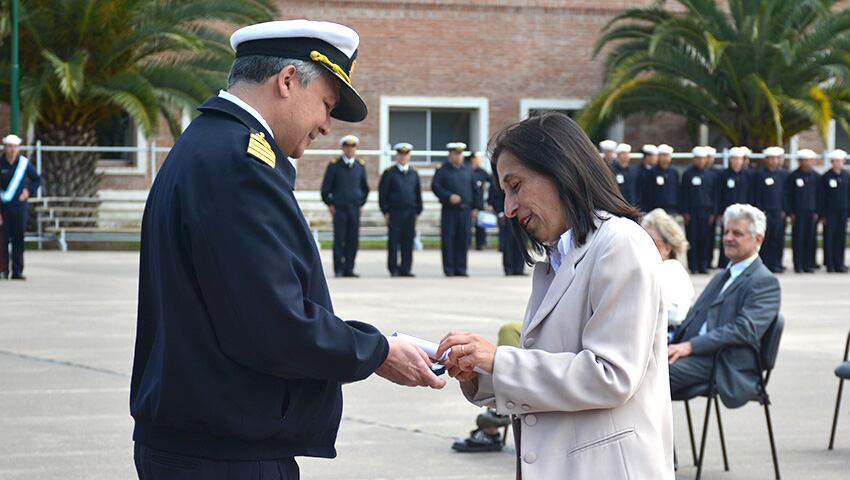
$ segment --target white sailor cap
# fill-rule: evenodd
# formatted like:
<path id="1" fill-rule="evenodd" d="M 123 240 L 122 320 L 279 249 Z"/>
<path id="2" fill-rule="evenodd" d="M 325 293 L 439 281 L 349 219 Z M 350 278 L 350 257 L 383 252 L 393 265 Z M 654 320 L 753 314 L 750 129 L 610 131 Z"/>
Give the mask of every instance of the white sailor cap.
<path id="1" fill-rule="evenodd" d="M 359 43 L 359 36 L 353 29 L 336 23 L 304 20 L 287 20 L 266 22 L 243 27 L 232 34 L 230 42 L 237 58 L 252 55 L 262 55 L 316 62 L 324 67 L 340 81 L 340 100 L 331 113 L 331 117 L 350 122 L 358 122 L 364 120 L 368 112 L 365 103 L 353 86 L 351 78 L 354 71 Z"/>
<path id="2" fill-rule="evenodd" d="M 842 161 L 846 159 L 848 155 L 847 152 L 841 149 L 837 149 L 830 152 L 829 157 L 830 160 L 842 160 Z"/>
<path id="3" fill-rule="evenodd" d="M 465 143 L 461 142 L 451 142 L 446 145 L 446 148 L 450 151 L 462 152 L 466 150 L 467 146 Z"/>
<path id="4" fill-rule="evenodd" d="M 345 135 L 345 136 L 341 138 L 340 143 L 341 146 L 358 146 L 360 141 L 359 142 L 359 138 L 353 135 Z"/>
<path id="5" fill-rule="evenodd" d="M 650 144 L 644 144 L 641 149 L 644 154 L 649 155 L 656 155 L 660 152 L 657 146 Z"/>
<path id="6" fill-rule="evenodd" d="M 394 150 L 398 153 L 406 154 L 413 150 L 414 148 L 412 144 L 404 142 L 400 143 L 398 143 L 393 146 L 393 150 Z"/>
<path id="7" fill-rule="evenodd" d="M 609 139 L 608 139 L 601 141 L 599 144 L 600 150 L 604 152 L 607 151 L 615 151 L 617 147 L 617 142 L 614 141 Z"/>
<path id="8" fill-rule="evenodd" d="M 717 151 L 714 147 L 710 146 L 704 146 L 703 148 L 705 149 L 706 155 L 707 156 L 716 156 L 717 152 Z"/>
<path id="9" fill-rule="evenodd" d="M 741 146 L 737 148 L 739 148 L 741 149 L 743 156 L 750 156 L 752 155 L 752 151 L 749 147 L 745 146 Z"/>
<path id="10" fill-rule="evenodd" d="M 766 157 L 783 156 L 785 153 L 784 149 L 780 147 L 776 146 L 766 148 L 763 152 L 763 153 Z"/>
<path id="11" fill-rule="evenodd" d="M 692 149 L 692 153 L 691 151 L 693 157 L 705 157 L 709 154 L 708 153 L 705 147 L 701 146 L 696 146 Z"/>
<path id="12" fill-rule="evenodd" d="M 802 149 L 797 152 L 797 154 L 799 159 L 814 159 L 818 156 L 817 155 L 813 150 L 809 149 Z"/>
<path id="13" fill-rule="evenodd" d="M 616 149 L 616 153 L 630 153 L 632 149 L 631 145 L 625 143 L 621 143 L 617 145 Z"/>
<path id="14" fill-rule="evenodd" d="M 658 150 L 659 154 L 673 154 L 674 152 L 674 148 L 666 144 L 662 144 L 658 146 Z"/>
<path id="15" fill-rule="evenodd" d="M 733 147 L 729 149 L 729 156 L 732 157 L 743 157 L 747 155 L 747 150 L 743 147 Z"/>
<path id="16" fill-rule="evenodd" d="M 3 144 L 6 145 L 19 145 L 22 143 L 22 139 L 18 136 L 14 134 L 9 134 L 3 138 Z"/>

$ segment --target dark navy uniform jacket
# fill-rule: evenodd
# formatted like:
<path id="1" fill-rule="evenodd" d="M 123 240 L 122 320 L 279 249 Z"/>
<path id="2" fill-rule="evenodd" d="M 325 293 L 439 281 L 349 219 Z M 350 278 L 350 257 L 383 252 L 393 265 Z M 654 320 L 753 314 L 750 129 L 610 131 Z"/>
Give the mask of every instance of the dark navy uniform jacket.
<path id="1" fill-rule="evenodd" d="M 729 206 L 738 203 L 744 204 L 750 203 L 752 194 L 752 173 L 743 169 L 737 172 L 730 168 L 719 173 L 715 186 L 717 190 L 718 208 L 716 213 L 721 216 Z"/>
<path id="2" fill-rule="evenodd" d="M 14 191 L 8 191 L 17 171 L 18 167 L 23 165 L 19 153 L 19 158 L 14 165 L 9 162 L 4 155 L 0 155 L 0 192 L 0 203 L 11 206 L 23 204 L 27 202 L 21 202 L 19 198 L 24 188 L 28 190 L 30 197 L 35 197 L 40 186 L 41 182 L 41 178 L 32 162 L 28 162 L 24 168 L 23 173 L 16 185 L 11 185 Z M 9 198 L 9 201 L 4 201 L 5 198 Z"/>
<path id="3" fill-rule="evenodd" d="M 709 210 L 713 215 L 717 208 L 717 203 L 715 183 L 719 173 L 710 167 L 701 170 L 691 166 L 683 173 L 682 177 L 680 199 L 680 213 L 686 214 L 690 214 L 699 210 Z"/>
<path id="4" fill-rule="evenodd" d="M 788 173 L 784 168 L 779 168 L 774 171 L 770 171 L 766 167 L 757 171 L 753 180 L 753 205 L 764 211 L 787 211 L 788 207 L 785 189 L 787 183 Z"/>
<path id="5" fill-rule="evenodd" d="M 850 210 L 850 175 L 846 169 L 842 169 L 840 173 L 837 173 L 831 168 L 821 176 L 821 185 L 819 215 L 825 215 L 830 211 Z"/>
<path id="6" fill-rule="evenodd" d="M 638 205 L 638 171 L 637 166 L 628 166 L 623 168 L 615 159 L 610 166 L 620 190 L 626 201 L 633 205 Z"/>
<path id="7" fill-rule="evenodd" d="M 470 167 L 464 162 L 457 168 L 447 160 L 436 172 L 432 180 L 432 190 L 439 199 L 443 207 L 453 208 L 462 206 L 480 210 L 484 208 L 481 202 L 481 196 L 478 190 L 476 180 Z M 452 205 L 449 199 L 452 194 L 456 194 L 461 195 L 462 201 L 459 205 Z"/>
<path id="8" fill-rule="evenodd" d="M 134 440 L 155 449 L 213 459 L 252 460 L 306 456 L 332 457 L 342 409 L 341 383 L 365 379 L 387 358 L 388 342 L 373 326 L 357 322 L 346 322 L 335 316 L 317 247 L 293 194 L 295 170 L 267 131 L 250 114 L 223 98 L 213 97 L 200 107 L 202 113 L 176 141 L 149 194 L 142 225 L 137 335 L 129 405 L 136 422 Z M 272 154 L 258 147 L 266 138 Z"/>
<path id="9" fill-rule="evenodd" d="M 805 211 L 808 212 L 813 212 L 817 211 L 817 203 L 820 175 L 813 170 L 807 172 L 797 169 L 788 176 L 786 187 L 786 191 L 787 199 L 786 203 L 790 212 L 797 213 Z"/>
<path id="10" fill-rule="evenodd" d="M 481 167 L 479 167 L 473 170 L 473 176 L 476 183 L 478 198 L 476 203 L 482 207 L 479 208 L 483 208 L 484 202 L 484 195 L 486 190 L 488 192 L 488 187 L 491 182 L 491 178 L 489 173 Z"/>
<path id="11" fill-rule="evenodd" d="M 418 174 L 414 169 L 409 167 L 406 173 L 401 172 L 397 165 L 393 165 L 385 170 L 381 177 L 379 184 L 379 205 L 382 212 L 387 213 L 394 209 L 401 208 L 411 208 L 415 209 L 417 214 L 421 213 L 423 209 L 420 180 Z"/>
<path id="12" fill-rule="evenodd" d="M 338 206 L 363 206 L 368 198 L 369 190 L 367 174 L 364 161 L 356 158 L 350 167 L 340 156 L 328 164 L 321 187 L 321 194 L 324 204 Z"/>
<path id="13" fill-rule="evenodd" d="M 670 213 L 678 212 L 679 202 L 679 174 L 677 170 L 670 165 L 666 170 L 656 165 L 646 179 L 646 200 L 642 199 L 641 202 L 649 211 L 655 208 L 660 208 Z"/>

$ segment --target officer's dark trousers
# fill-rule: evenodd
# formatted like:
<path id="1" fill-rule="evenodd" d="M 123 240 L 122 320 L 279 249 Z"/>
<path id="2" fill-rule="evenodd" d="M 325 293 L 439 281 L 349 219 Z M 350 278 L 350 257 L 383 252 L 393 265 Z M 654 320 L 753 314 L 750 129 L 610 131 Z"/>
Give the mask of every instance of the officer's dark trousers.
<path id="1" fill-rule="evenodd" d="M 710 267 L 713 261 L 714 255 L 714 251 L 718 244 L 717 240 L 718 222 L 716 221 L 710 225 L 710 237 L 708 247 L 706 253 L 708 265 Z M 719 257 L 722 257 L 722 243 L 719 248 Z M 722 233 L 721 236 L 722 239 Z"/>
<path id="2" fill-rule="evenodd" d="M 503 265 L 504 271 L 506 275 L 514 275 L 524 273 L 525 262 L 520 245 L 508 222 L 504 225 L 499 227 L 500 240 L 502 245 Z"/>
<path id="3" fill-rule="evenodd" d="M 2 266 L 2 270 L 13 275 L 21 275 L 24 267 L 24 236 L 27 220 L 27 205 L 23 203 L 21 204 L 8 204 L 3 206 L 2 210 L 3 220 L 3 243 L 4 261 Z M 8 268 L 11 260 L 11 270 Z M 11 253 L 9 249 L 11 243 Z"/>
<path id="4" fill-rule="evenodd" d="M 294 458 L 271 460 L 249 461 L 231 461 L 213 460 L 169 453 L 153 449 L 140 444 L 136 442 L 134 450 L 134 457 L 137 474 L 140 480 L 298 480 L 300 475 L 298 466 Z"/>
<path id="5" fill-rule="evenodd" d="M 415 208 L 397 208 L 389 210 L 390 220 L 388 228 L 388 269 L 391 274 L 406 274 L 411 272 L 412 264 L 412 255 L 415 237 L 416 219 L 417 217 Z M 401 264 L 399 267 L 399 250 L 401 254 Z"/>
<path id="6" fill-rule="evenodd" d="M 447 207 L 443 206 L 442 210 L 441 223 L 441 242 L 443 270 L 446 275 L 462 275 L 467 273 L 467 256 L 470 238 L 470 209 L 466 206 L 457 206 Z"/>
<path id="7" fill-rule="evenodd" d="M 706 272 L 708 268 L 708 252 L 710 252 L 709 246 L 713 236 L 710 221 L 711 209 L 700 209 L 692 212 L 690 221 L 686 227 L 686 235 L 689 243 L 689 247 L 687 255 L 688 259 L 688 266 L 691 273 L 702 272 Z"/>
<path id="8" fill-rule="evenodd" d="M 781 271 L 783 255 L 785 234 L 785 221 L 783 217 L 782 211 L 774 210 L 769 210 L 765 212 L 767 221 L 765 238 L 759 253 L 762 260 L 766 267 L 771 271 L 775 273 Z"/>
<path id="9" fill-rule="evenodd" d="M 475 245 L 477 250 L 483 250 L 486 246 L 486 228 L 481 227 L 476 224 L 474 228 L 475 230 Z"/>
<path id="10" fill-rule="evenodd" d="M 824 262 L 828 271 L 835 271 L 842 270 L 846 267 L 845 260 L 845 250 L 847 237 L 846 232 L 848 217 L 848 210 L 831 210 L 826 213 L 826 220 L 824 228 Z"/>
<path id="11" fill-rule="evenodd" d="M 814 269 L 814 257 L 813 253 L 815 249 L 816 223 L 815 213 L 812 211 L 800 211 L 796 213 L 795 222 L 792 228 L 792 239 L 793 261 L 795 271 L 802 271 L 810 269 Z"/>
<path id="12" fill-rule="evenodd" d="M 355 205 L 343 205 L 341 206 L 336 206 L 336 212 L 333 219 L 334 231 L 333 253 L 334 261 L 334 272 L 337 274 L 353 273 L 355 258 L 358 249 L 359 239 L 360 217 L 359 206 Z"/>

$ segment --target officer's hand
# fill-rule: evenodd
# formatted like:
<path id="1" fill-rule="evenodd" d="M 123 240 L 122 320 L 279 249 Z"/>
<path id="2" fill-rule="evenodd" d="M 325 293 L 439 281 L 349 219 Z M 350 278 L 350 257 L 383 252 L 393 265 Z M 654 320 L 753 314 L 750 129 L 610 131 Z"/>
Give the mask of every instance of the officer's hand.
<path id="1" fill-rule="evenodd" d="M 336 209 L 334 205 L 330 205 L 328 208 L 331 215 L 334 216 L 336 212 Z"/>
<path id="2" fill-rule="evenodd" d="M 794 225 L 796 220 L 796 216 L 795 214 L 791 214 L 790 217 L 790 222 L 793 226 Z"/>
<path id="3" fill-rule="evenodd" d="M 709 219 L 709 223 L 713 226 L 715 225 L 717 220 L 717 216 L 715 215 L 710 215 Z"/>
<path id="4" fill-rule="evenodd" d="M 27 201 L 30 195 L 28 189 L 24 188 L 21 193 L 19 197 L 19 200 L 23 202 L 23 201 Z"/>
<path id="5" fill-rule="evenodd" d="M 470 216 L 472 220 L 475 220 L 477 218 L 478 214 L 478 210 L 473 209 L 470 213 Z"/>
<path id="6" fill-rule="evenodd" d="M 457 194 L 453 194 L 449 197 L 449 201 L 452 205 L 456 205 L 461 203 L 462 201 L 462 197 Z"/>
<path id="7" fill-rule="evenodd" d="M 442 356 L 444 352 L 449 351 L 449 358 L 445 363 L 448 368 L 456 367 L 464 371 L 473 371 L 476 367 L 489 374 L 493 372 L 497 347 L 479 335 L 464 332 L 452 331 L 443 338 L 436 353 L 437 358 Z"/>
<path id="8" fill-rule="evenodd" d="M 691 218 L 690 214 L 683 214 L 683 220 L 686 226 L 687 225 L 690 223 Z"/>
<path id="9" fill-rule="evenodd" d="M 390 224 L 390 215 L 389 213 L 385 213 L 384 216 L 385 223 L 388 227 Z"/>
<path id="10" fill-rule="evenodd" d="M 419 348 L 405 341 L 391 337 L 387 339 L 389 343 L 389 352 L 385 362 L 375 371 L 378 375 L 396 384 L 408 386 L 428 386 L 435 389 L 440 389 L 444 387 L 446 382 L 435 375 L 431 369 L 431 362 L 427 355 Z"/>

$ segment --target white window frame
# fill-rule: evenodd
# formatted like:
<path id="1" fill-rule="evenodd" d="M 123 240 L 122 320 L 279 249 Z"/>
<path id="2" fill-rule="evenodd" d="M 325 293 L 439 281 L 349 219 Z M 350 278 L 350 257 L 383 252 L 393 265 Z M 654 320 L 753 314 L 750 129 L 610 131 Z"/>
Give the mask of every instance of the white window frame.
<path id="1" fill-rule="evenodd" d="M 147 175 L 149 159 L 149 146 L 147 138 L 140 127 L 136 127 L 136 147 L 138 150 L 133 154 L 135 157 L 135 166 L 125 167 L 106 167 L 100 166 L 96 168 L 96 172 L 106 175 L 135 175 L 142 176 Z"/>
<path id="2" fill-rule="evenodd" d="M 440 108 L 464 110 L 477 110 L 477 123 L 471 125 L 471 137 L 477 139 L 477 144 L 483 148 L 487 145 L 489 134 L 489 100 L 485 97 L 443 97 L 421 96 L 381 96 L 379 111 L 380 124 L 379 129 L 379 141 L 380 149 L 386 152 L 380 158 L 380 172 L 392 164 L 391 146 L 389 142 L 389 120 L 391 108 L 431 109 Z M 414 145 L 415 150 L 422 147 Z"/>
<path id="3" fill-rule="evenodd" d="M 520 100 L 520 110 L 519 121 L 527 119 L 531 110 L 539 109 L 554 110 L 579 110 L 587 104 L 587 100 L 576 98 L 550 99 L 524 98 Z"/>

